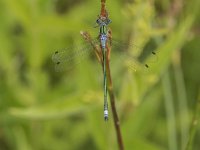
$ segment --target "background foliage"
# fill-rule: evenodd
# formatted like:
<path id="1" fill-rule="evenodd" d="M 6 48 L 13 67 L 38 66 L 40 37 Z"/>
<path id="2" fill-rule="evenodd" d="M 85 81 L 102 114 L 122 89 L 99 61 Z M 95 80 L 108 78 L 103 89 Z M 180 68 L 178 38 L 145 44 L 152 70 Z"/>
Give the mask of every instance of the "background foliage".
<path id="1" fill-rule="evenodd" d="M 80 30 L 88 30 L 93 36 L 98 36 L 98 29 L 93 28 L 96 19 L 100 9 L 100 1 L 84 0 L 16 0 L 0 0 L 0 150 L 75 150 L 81 149 L 94 150 L 110 150 L 117 149 L 116 137 L 111 113 L 109 122 L 104 122 L 102 114 L 103 99 L 101 68 L 93 57 L 89 56 L 79 65 L 67 72 L 56 73 L 50 58 L 55 49 L 68 47 L 74 43 L 81 41 Z M 150 0 L 120 1 L 107 0 L 107 6 L 112 22 L 110 26 L 113 32 L 113 36 L 123 41 L 133 41 L 138 45 L 144 45 L 156 50 L 158 59 L 152 66 L 148 73 L 135 72 L 127 68 L 122 61 L 117 61 L 118 55 L 111 57 L 114 89 L 117 100 L 117 107 L 120 118 L 125 147 L 128 150 L 132 149 L 137 150 L 145 149 L 152 150 L 171 150 L 188 149 L 197 150 L 200 146 L 198 141 L 200 136 L 198 123 L 199 117 L 200 83 L 199 50 L 200 32 L 199 25 L 200 15 L 199 11 L 200 4 L 199 0 L 186 1 L 182 0 Z M 113 54 L 117 53 L 113 50 Z"/>

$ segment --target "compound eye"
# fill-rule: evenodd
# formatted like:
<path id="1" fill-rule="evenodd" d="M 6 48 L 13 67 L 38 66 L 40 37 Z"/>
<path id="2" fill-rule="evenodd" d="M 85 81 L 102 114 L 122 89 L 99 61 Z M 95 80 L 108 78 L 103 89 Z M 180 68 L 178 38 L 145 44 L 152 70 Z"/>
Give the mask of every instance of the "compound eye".
<path id="1" fill-rule="evenodd" d="M 96 23 L 99 24 L 100 22 L 99 18 L 98 20 L 97 18 Z"/>
<path id="2" fill-rule="evenodd" d="M 111 20 L 110 19 L 106 19 L 106 23 L 107 25 L 111 23 Z"/>

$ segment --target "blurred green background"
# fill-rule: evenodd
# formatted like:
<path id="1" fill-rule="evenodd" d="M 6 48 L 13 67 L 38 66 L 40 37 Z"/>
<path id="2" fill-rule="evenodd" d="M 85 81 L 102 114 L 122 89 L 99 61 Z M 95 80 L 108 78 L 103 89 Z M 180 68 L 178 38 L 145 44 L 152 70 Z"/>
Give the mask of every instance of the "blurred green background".
<path id="1" fill-rule="evenodd" d="M 68 47 L 74 43 L 79 43 L 82 38 L 79 33 L 81 30 L 88 31 L 94 36 L 98 36 L 98 29 L 93 27 L 100 11 L 100 0 L 0 0 L 0 150 L 77 150 L 81 149 L 90 150 L 118 150 L 111 110 L 109 122 L 104 122 L 103 115 L 103 95 L 101 67 L 94 57 L 90 56 L 68 72 L 56 73 L 51 58 L 55 49 Z M 112 66 L 111 70 L 118 114 L 120 120 L 125 149 L 130 150 L 198 150 L 200 146 L 199 142 L 200 136 L 199 124 L 200 78 L 200 34 L 200 0 L 184 0 L 127 0 L 123 1 L 115 0 L 106 0 L 107 8 L 112 21 L 110 25 L 114 37 L 123 41 L 130 40 L 139 45 L 147 46 L 156 51 L 158 59 L 153 64 L 147 73 L 135 72 L 126 67 L 122 61 L 117 61 L 117 55 L 111 59 Z M 113 49 L 112 54 L 116 53 Z"/>

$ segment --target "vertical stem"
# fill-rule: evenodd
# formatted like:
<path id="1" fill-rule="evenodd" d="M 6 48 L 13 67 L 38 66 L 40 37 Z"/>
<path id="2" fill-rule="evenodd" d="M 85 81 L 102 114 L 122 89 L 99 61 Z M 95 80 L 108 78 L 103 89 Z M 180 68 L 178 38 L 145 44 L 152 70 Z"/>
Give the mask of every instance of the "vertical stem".
<path id="1" fill-rule="evenodd" d="M 193 144 L 196 132 L 197 132 L 197 129 L 199 121 L 200 107 L 200 95 L 198 95 L 198 99 L 196 101 L 195 108 L 193 113 L 193 117 L 191 125 L 190 132 L 188 139 L 187 145 L 185 149 L 186 150 L 192 150 L 193 148 Z M 200 89 L 199 90 L 200 92 Z"/>
<path id="2" fill-rule="evenodd" d="M 173 64 L 175 76 L 175 81 L 177 90 L 177 94 L 179 110 L 180 120 L 181 137 L 181 143 L 180 145 L 182 150 L 186 147 L 188 134 L 189 134 L 189 126 L 188 124 L 189 120 L 187 98 L 185 84 L 183 75 L 181 65 L 181 58 L 180 49 L 178 52 L 177 50 L 173 57 Z"/>
<path id="3" fill-rule="evenodd" d="M 166 111 L 167 122 L 168 130 L 168 136 L 169 148 L 167 149 L 172 150 L 178 150 L 177 138 L 176 135 L 177 131 L 176 133 L 176 124 L 175 111 L 173 102 L 173 98 L 171 86 L 170 80 L 169 71 L 166 71 L 166 72 L 164 76 L 162 81 L 163 83 L 164 96 Z"/>
<path id="4" fill-rule="evenodd" d="M 123 140 L 122 137 L 120 128 L 120 124 L 116 109 L 115 102 L 115 97 L 113 91 L 112 80 L 110 70 L 110 66 L 109 61 L 107 56 L 106 62 L 107 61 L 106 69 L 108 81 L 108 89 L 110 100 L 112 111 L 114 122 L 116 132 L 117 136 L 118 143 L 119 147 L 120 150 L 124 150 Z"/>

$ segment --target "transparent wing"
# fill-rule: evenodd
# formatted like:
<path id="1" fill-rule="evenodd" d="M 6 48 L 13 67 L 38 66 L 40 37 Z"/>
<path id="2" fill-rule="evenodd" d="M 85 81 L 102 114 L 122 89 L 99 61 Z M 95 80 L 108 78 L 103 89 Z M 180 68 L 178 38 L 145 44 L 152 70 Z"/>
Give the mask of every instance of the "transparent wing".
<path id="1" fill-rule="evenodd" d="M 112 59 L 120 59 L 121 63 L 125 65 L 129 69 L 136 71 L 148 71 L 148 70 L 151 66 L 151 64 L 156 62 L 157 58 L 156 54 L 153 50 L 153 48 L 141 47 L 132 42 L 130 43 L 125 43 L 115 39 L 112 39 L 112 43 L 111 41 L 110 44 L 112 47 L 111 57 L 114 55 L 118 55 L 114 58 L 110 58 L 112 62 Z M 82 62 L 91 52 L 94 52 L 94 49 L 90 42 L 85 42 L 77 46 L 73 46 L 68 48 L 57 50 L 56 50 L 52 56 L 52 59 L 55 65 L 55 70 L 58 72 L 66 70 L 69 70 L 73 68 L 78 64 Z M 96 45 L 100 45 L 99 40 L 96 39 L 91 42 Z"/>
<path id="2" fill-rule="evenodd" d="M 154 48 L 146 46 L 144 47 L 137 46 L 136 44 L 132 42 L 130 43 L 126 43 L 113 39 L 111 44 L 112 46 L 112 51 L 117 51 L 115 52 L 111 52 L 118 56 L 118 57 L 123 63 L 129 69 L 136 71 L 140 71 L 144 72 L 148 71 L 153 63 L 157 63 L 156 62 L 158 58 L 157 57 L 156 51 L 155 53 Z"/>
<path id="3" fill-rule="evenodd" d="M 75 65 L 79 64 L 83 60 L 90 54 L 88 53 L 94 52 L 91 44 L 87 42 L 83 43 L 78 46 L 73 46 L 68 48 L 57 50 L 56 50 L 52 56 L 52 61 L 54 62 L 55 66 L 56 73 L 57 72 L 69 70 L 75 67 Z M 94 43 L 98 42 L 96 41 L 98 40 L 93 40 Z"/>

